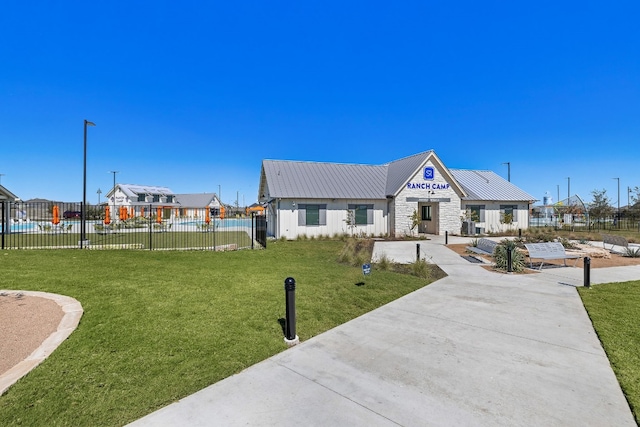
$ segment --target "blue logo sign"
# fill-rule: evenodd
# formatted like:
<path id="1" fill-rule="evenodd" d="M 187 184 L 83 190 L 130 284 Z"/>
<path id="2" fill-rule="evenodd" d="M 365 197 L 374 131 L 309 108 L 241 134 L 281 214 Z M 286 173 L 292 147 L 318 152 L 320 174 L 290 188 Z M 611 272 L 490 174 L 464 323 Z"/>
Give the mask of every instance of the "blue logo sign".
<path id="1" fill-rule="evenodd" d="M 370 275 L 371 273 L 371 265 L 369 264 L 364 264 L 362 265 L 363 275 Z"/>
<path id="2" fill-rule="evenodd" d="M 423 174 L 424 180 L 433 180 L 435 176 L 435 172 L 433 167 L 426 167 L 424 168 L 424 172 Z"/>

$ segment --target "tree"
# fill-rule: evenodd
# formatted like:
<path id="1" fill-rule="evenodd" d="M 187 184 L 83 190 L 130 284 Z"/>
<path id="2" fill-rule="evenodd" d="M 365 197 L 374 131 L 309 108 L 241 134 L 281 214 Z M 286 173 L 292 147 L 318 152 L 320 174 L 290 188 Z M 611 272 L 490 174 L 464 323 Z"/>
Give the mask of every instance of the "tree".
<path id="1" fill-rule="evenodd" d="M 614 209 L 611 205 L 611 200 L 606 194 L 606 189 L 600 190 L 602 191 L 594 190 L 591 193 L 593 198 L 591 203 L 589 205 L 589 212 L 592 219 L 599 219 L 597 220 L 605 219 L 609 217 L 614 213 Z"/>
<path id="2" fill-rule="evenodd" d="M 413 235 L 414 231 L 414 229 L 421 223 L 420 218 L 417 209 L 414 209 L 414 210 L 411 216 L 408 217 L 411 219 L 411 228 L 410 226 L 411 235 Z"/>
<path id="3" fill-rule="evenodd" d="M 630 219 L 634 221 L 640 218 L 640 187 L 637 186 L 632 189 L 629 189 L 629 206 L 627 206 L 628 215 Z"/>
<path id="4" fill-rule="evenodd" d="M 355 211 L 356 210 L 351 209 L 347 209 L 346 214 L 346 219 L 344 220 L 346 224 L 348 229 L 350 230 L 352 235 L 356 226 Z"/>

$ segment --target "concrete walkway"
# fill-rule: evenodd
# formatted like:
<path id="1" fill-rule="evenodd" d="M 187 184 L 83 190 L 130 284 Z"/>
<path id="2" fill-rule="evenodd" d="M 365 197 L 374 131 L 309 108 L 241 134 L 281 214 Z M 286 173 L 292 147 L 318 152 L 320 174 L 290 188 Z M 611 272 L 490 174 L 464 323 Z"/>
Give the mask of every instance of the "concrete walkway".
<path id="1" fill-rule="evenodd" d="M 374 257 L 383 254 L 398 261 L 414 261 L 416 256 L 416 243 L 421 244 L 421 254 L 446 272 L 448 277 L 298 345 L 145 417 L 131 424 L 135 426 L 238 426 L 242 425 L 313 426 L 451 426 L 637 426 L 575 288 L 582 284 L 582 269 L 569 267 L 550 269 L 539 274 L 511 275 L 493 273 L 467 261 L 444 246 L 443 238 L 434 235 L 431 240 L 417 242 L 381 242 L 375 244 Z M 592 283 L 640 279 L 640 267 L 625 267 L 604 272 L 592 270 Z"/>

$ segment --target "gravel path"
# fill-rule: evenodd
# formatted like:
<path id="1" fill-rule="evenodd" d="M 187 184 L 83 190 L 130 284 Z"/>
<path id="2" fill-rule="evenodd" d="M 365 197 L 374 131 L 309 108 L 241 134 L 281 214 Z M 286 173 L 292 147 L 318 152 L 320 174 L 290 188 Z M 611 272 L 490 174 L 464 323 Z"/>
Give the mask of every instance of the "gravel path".
<path id="1" fill-rule="evenodd" d="M 62 308 L 53 300 L 41 297 L 27 296 L 22 293 L 5 293 L 0 294 L 0 374 L 4 373 L 27 357 L 42 344 L 44 340 L 56 331 L 64 315 Z"/>

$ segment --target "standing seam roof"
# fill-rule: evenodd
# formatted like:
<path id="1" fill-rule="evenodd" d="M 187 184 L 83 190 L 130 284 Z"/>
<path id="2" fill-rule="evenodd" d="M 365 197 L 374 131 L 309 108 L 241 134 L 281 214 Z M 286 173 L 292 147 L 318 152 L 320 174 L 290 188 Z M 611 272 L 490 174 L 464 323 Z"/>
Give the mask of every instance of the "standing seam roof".
<path id="1" fill-rule="evenodd" d="M 533 201 L 535 198 L 510 182 L 493 172 L 484 170 L 471 170 L 449 169 L 451 173 L 462 186 L 467 194 L 467 197 L 463 197 L 463 200 L 511 201 Z"/>
<path id="2" fill-rule="evenodd" d="M 386 175 L 386 166 L 305 162 L 293 161 L 263 160 L 263 167 L 271 197 L 292 198 L 330 198 L 353 199 L 379 199 L 385 197 Z"/>

